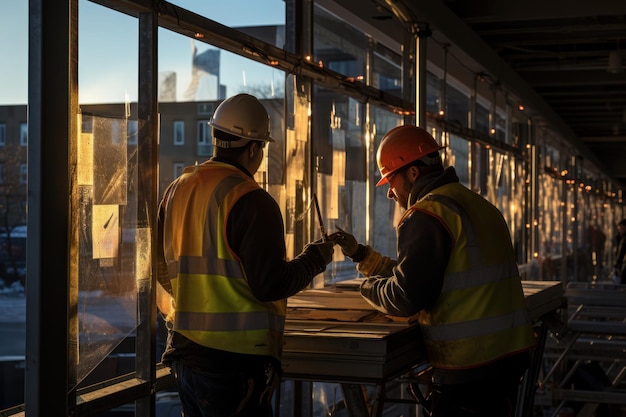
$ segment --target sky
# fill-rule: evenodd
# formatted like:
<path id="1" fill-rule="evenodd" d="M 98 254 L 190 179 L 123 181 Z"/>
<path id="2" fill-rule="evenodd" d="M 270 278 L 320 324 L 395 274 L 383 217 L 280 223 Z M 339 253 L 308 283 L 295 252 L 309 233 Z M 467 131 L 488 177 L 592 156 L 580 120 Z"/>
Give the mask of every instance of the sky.
<path id="1" fill-rule="evenodd" d="M 137 19 L 117 13 L 86 0 L 79 0 L 79 104 L 137 101 L 137 47 Z M 0 105 L 27 104 L 28 82 L 28 0 L 0 0 L 0 68 Z M 285 24 L 284 0 L 172 0 L 173 3 L 228 26 L 277 25 Z M 159 33 L 159 72 L 176 71 L 178 100 L 182 100 L 182 96 L 191 80 L 191 39 L 160 28 Z M 221 55 L 221 83 L 227 85 L 227 95 L 233 94 L 245 84 L 266 84 L 283 78 L 280 71 L 257 64 L 248 63 L 244 72 L 244 59 L 222 50 Z M 201 42 L 194 41 L 199 53 L 214 47 Z"/>

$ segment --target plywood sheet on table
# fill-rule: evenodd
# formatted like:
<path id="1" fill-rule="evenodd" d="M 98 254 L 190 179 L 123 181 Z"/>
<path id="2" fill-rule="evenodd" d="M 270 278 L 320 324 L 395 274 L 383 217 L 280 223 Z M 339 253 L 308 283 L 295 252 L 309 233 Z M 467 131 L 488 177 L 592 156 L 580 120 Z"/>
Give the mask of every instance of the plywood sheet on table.
<path id="1" fill-rule="evenodd" d="M 564 304 L 564 290 L 561 281 L 522 281 L 522 284 L 528 310 L 532 320 L 535 321 L 539 320 L 541 316 L 559 308 Z"/>

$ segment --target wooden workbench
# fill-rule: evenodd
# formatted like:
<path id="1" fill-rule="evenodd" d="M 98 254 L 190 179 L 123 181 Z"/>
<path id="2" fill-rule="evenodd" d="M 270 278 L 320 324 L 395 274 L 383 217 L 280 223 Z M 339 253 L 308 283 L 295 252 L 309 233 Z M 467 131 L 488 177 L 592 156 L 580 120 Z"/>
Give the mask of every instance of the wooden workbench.
<path id="1" fill-rule="evenodd" d="M 318 381 L 344 382 L 349 380 L 374 383 L 389 378 L 406 370 L 408 365 L 418 362 L 423 355 L 419 345 L 419 327 L 408 324 L 407 320 L 394 320 L 377 312 L 363 299 L 357 290 L 324 289 L 304 291 L 289 299 L 283 358 L 283 370 L 286 378 L 308 379 Z"/>
<path id="2" fill-rule="evenodd" d="M 375 311 L 361 296 L 358 290 L 359 279 L 328 288 L 317 290 L 305 290 L 289 299 L 283 356 L 283 379 L 342 383 L 344 392 L 354 384 L 374 384 L 384 387 L 384 383 L 427 361 L 422 350 L 419 326 L 410 324 L 406 318 L 389 317 Z M 524 293 L 531 318 L 535 323 L 544 315 L 561 307 L 563 302 L 563 285 L 557 281 L 523 281 Z M 382 412 L 382 404 L 376 411 L 368 409 L 361 404 L 352 403 L 351 416 L 378 415 Z"/>

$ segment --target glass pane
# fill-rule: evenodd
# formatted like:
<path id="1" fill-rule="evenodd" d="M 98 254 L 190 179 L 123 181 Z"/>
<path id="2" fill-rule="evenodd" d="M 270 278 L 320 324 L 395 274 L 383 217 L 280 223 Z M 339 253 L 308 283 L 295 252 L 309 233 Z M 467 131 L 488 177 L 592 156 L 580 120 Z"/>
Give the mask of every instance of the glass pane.
<path id="1" fill-rule="evenodd" d="M 476 131 L 485 135 L 489 135 L 489 125 L 490 113 L 488 108 L 478 103 L 476 105 L 476 118 L 475 123 L 476 121 L 475 129 Z"/>
<path id="2" fill-rule="evenodd" d="M 400 210 L 393 200 L 387 198 L 387 186 L 373 187 L 380 178 L 375 159 L 375 151 L 385 133 L 403 122 L 401 117 L 384 109 L 372 107 L 373 130 L 368 134 L 363 123 L 366 108 L 362 102 L 317 87 L 312 116 L 315 154 L 318 165 L 318 193 L 321 197 L 320 203 L 329 232 L 336 231 L 335 225 L 354 235 L 358 242 L 369 245 L 384 254 L 392 257 L 396 256 L 395 240 L 395 227 L 401 215 Z M 325 274 L 325 284 L 358 277 L 353 262 L 343 256 L 342 252 L 336 249 L 334 261 Z"/>
<path id="3" fill-rule="evenodd" d="M 120 13 L 85 0 L 80 0 L 79 5 L 79 65 L 79 104 L 108 103 L 123 103 L 131 101 L 137 101 L 138 81 L 137 73 L 138 65 L 138 24 L 137 20 L 127 15 Z M 115 26 L 115 30 L 110 29 Z"/>
<path id="4" fill-rule="evenodd" d="M 269 186 L 270 192 L 284 208 L 285 238 L 288 259 L 300 253 L 302 247 L 311 240 L 310 224 L 307 220 L 313 212 L 307 204 L 310 200 L 310 188 L 304 184 L 310 184 L 311 160 L 309 141 L 310 141 L 311 104 L 307 95 L 294 93 L 302 87 L 295 76 L 289 74 L 287 84 L 289 92 L 286 96 L 286 113 L 285 146 L 284 153 L 285 157 L 283 186 L 279 181 Z M 275 146 L 270 145 L 270 152 L 276 152 Z"/>
<path id="5" fill-rule="evenodd" d="M 398 204 L 393 200 L 388 198 L 387 195 L 389 188 L 387 184 L 379 187 L 374 187 L 373 202 L 374 209 L 370 214 L 369 224 L 371 231 L 369 236 L 367 242 L 378 251 L 394 259 L 397 257 L 396 244 L 396 227 L 403 213 Z M 370 163 L 370 182 L 373 186 L 381 179 L 375 158 L 377 149 L 384 135 L 392 129 L 403 124 L 403 120 L 401 116 L 378 107 L 372 107 L 372 119 L 374 128 L 373 135 L 374 135 L 373 148 L 369 151 L 371 160 Z"/>
<path id="6" fill-rule="evenodd" d="M 538 188 L 538 201 L 537 220 L 541 238 L 538 256 L 542 272 L 542 280 L 560 280 L 556 266 L 562 255 L 562 218 L 560 213 L 564 204 L 562 190 L 563 183 L 558 177 L 558 161 L 560 157 L 560 153 L 558 149 L 548 144 L 544 144 L 541 149 L 539 166 L 543 168 L 539 173 Z"/>
<path id="7" fill-rule="evenodd" d="M 469 98 L 467 94 L 448 84 L 446 91 L 446 112 L 448 120 L 458 123 L 463 127 L 468 127 L 468 117 L 470 106 Z"/>
<path id="8" fill-rule="evenodd" d="M 150 263 L 150 231 L 137 229 L 137 190 L 131 188 L 137 185 L 137 169 L 128 165 L 127 120 L 83 115 L 82 129 L 78 142 L 78 178 L 79 208 L 74 215 L 78 216 L 79 231 L 78 242 L 79 291 L 78 306 L 79 328 L 79 361 L 76 380 L 80 382 L 127 337 L 132 335 L 137 323 L 137 273 Z M 88 383 L 117 376 L 116 372 L 107 375 L 103 369 Z M 128 372 L 134 369 L 134 362 L 132 368 L 124 370 Z M 118 367 L 117 372 L 122 373 L 122 368 Z"/>
<path id="9" fill-rule="evenodd" d="M 427 72 L 426 89 L 427 97 L 426 101 L 427 111 L 433 114 L 438 115 L 440 111 L 441 99 L 441 84 L 442 82 L 437 76 L 430 72 Z"/>
<path id="10" fill-rule="evenodd" d="M 28 17 L 28 2 L 17 0 L 0 1 L 0 39 L 4 40 L 0 44 L 0 51 L 2 55 L 4 64 L 0 66 L 0 101 L 0 105 L 26 104 L 28 96 L 28 52 L 29 48 L 28 41 L 29 24 Z"/>
<path id="11" fill-rule="evenodd" d="M 493 149 L 488 149 L 488 161 L 487 168 L 488 172 L 485 198 L 497 207 L 503 215 L 507 223 L 516 250 L 521 245 L 522 217 L 524 198 L 523 191 L 524 177 L 518 176 L 521 172 L 518 168 L 522 162 L 517 160 L 511 156 Z M 518 262 L 523 262 L 524 260 L 518 252 Z"/>
<path id="12" fill-rule="evenodd" d="M 502 113 L 497 112 L 495 116 L 495 128 L 496 130 L 495 135 L 496 139 L 509 144 L 512 142 L 510 137 L 507 138 L 506 131 L 506 118 Z"/>
<path id="13" fill-rule="evenodd" d="M 364 139 L 364 104 L 344 95 L 316 86 L 314 94 L 316 100 L 313 104 L 311 117 L 313 141 L 313 150 L 317 174 L 317 196 L 327 231 L 331 233 L 336 231 L 336 225 L 349 232 L 354 232 L 357 239 L 362 242 L 365 237 L 366 209 L 367 205 L 365 183 L 367 177 L 366 158 L 366 143 Z M 346 273 L 337 265 L 332 268 L 327 268 L 325 275 L 325 284 L 357 276 L 351 264 Z"/>
<path id="14" fill-rule="evenodd" d="M 78 168 L 77 199 L 80 208 L 71 214 L 77 217 L 79 228 L 76 244 L 78 248 L 78 292 L 79 354 L 77 368 L 77 383 L 86 385 L 104 380 L 134 370 L 134 330 L 137 325 L 137 299 L 136 274 L 140 265 L 145 265 L 150 252 L 146 232 L 136 230 L 137 192 L 129 187 L 137 185 L 136 170 L 129 163 L 137 145 L 128 145 L 141 127 L 141 122 L 130 120 L 132 103 L 137 101 L 138 43 L 138 20 L 88 1 L 79 1 L 79 35 L 78 94 L 81 113 L 79 121 L 79 136 L 73 150 L 77 155 Z"/>
<path id="15" fill-rule="evenodd" d="M 458 136 L 454 134 L 450 134 L 449 142 L 449 146 L 446 150 L 446 158 L 449 162 L 449 165 L 454 166 L 458 177 L 459 177 L 459 182 L 467 187 L 470 187 L 470 142 L 466 139 Z"/>
<path id="16" fill-rule="evenodd" d="M 161 28 L 159 32 L 159 102 L 194 102 L 222 100 L 230 96 L 244 92 L 263 98 L 280 97 L 284 96 L 284 72 L 273 67 L 260 64 L 231 53 Z M 211 115 L 213 111 L 199 108 L 196 112 Z"/>
<path id="17" fill-rule="evenodd" d="M 159 96 L 161 151 L 159 188 L 161 193 L 168 184 L 173 180 L 174 164 L 192 165 L 197 162 L 202 162 L 211 157 L 212 144 L 199 144 L 195 127 L 200 120 L 209 120 L 221 100 L 239 93 L 252 94 L 261 100 L 270 115 L 270 131 L 275 142 L 268 146 L 265 153 L 266 159 L 256 175 L 257 181 L 267 187 L 268 191 L 279 201 L 280 189 L 270 185 L 275 184 L 282 184 L 285 164 L 284 115 L 284 94 L 285 76 L 284 72 L 273 67 L 260 64 L 220 49 L 161 28 L 159 32 Z M 173 127 L 176 122 L 185 124 L 184 137 L 174 148 Z"/>
<path id="18" fill-rule="evenodd" d="M 372 87 L 376 88 L 384 92 L 394 95 L 398 97 L 402 97 L 402 92 L 401 88 L 402 84 L 401 56 L 380 44 L 376 44 L 373 56 L 373 68 Z"/>
<path id="19" fill-rule="evenodd" d="M 0 119 L 2 142 L 0 148 L 1 174 L 0 191 L 0 297 L 2 304 L 0 315 L 0 379 L 0 410 L 24 403 L 25 336 L 26 302 L 24 289 L 26 272 L 25 249 L 27 235 L 26 218 L 27 185 L 22 176 L 27 159 L 27 147 L 21 145 L 21 125 L 27 126 L 29 30 L 29 2 L 18 0 L 0 1 L 0 55 L 2 59 L 0 66 Z"/>
<path id="20" fill-rule="evenodd" d="M 316 5 L 314 9 L 314 54 L 313 61 L 323 66 L 348 77 L 352 77 L 356 80 L 364 80 L 366 68 L 366 62 L 368 39 L 366 35 L 356 29 L 353 25 L 340 19 L 329 12 Z"/>
<path id="21" fill-rule="evenodd" d="M 585 224 L 581 226 L 583 235 L 581 240 L 583 249 L 586 253 L 588 269 L 593 281 L 607 281 L 612 274 L 611 267 L 612 263 L 609 259 L 614 249 L 613 242 L 613 234 L 614 226 L 620 219 L 615 220 L 616 210 L 609 210 L 609 202 L 606 182 L 598 179 L 598 174 L 589 172 L 585 175 L 588 186 L 579 196 L 579 209 L 578 218 Z"/>
<path id="22" fill-rule="evenodd" d="M 231 0 L 227 1 L 219 0 L 175 0 L 171 3 L 229 27 L 235 28 L 254 37 L 280 48 L 284 48 L 285 4 L 285 0 Z"/>

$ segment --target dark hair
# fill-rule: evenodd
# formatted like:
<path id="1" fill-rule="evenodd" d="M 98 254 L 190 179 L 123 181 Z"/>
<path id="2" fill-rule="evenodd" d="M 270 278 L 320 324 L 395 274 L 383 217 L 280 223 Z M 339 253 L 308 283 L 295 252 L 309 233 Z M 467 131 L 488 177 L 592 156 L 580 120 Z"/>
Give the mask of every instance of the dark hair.
<path id="1" fill-rule="evenodd" d="M 220 140 L 225 141 L 237 141 L 243 138 L 240 138 L 242 137 L 214 128 L 213 129 L 213 137 Z"/>
<path id="2" fill-rule="evenodd" d="M 234 148 L 223 148 L 218 146 L 214 146 L 213 151 L 213 156 L 218 157 L 225 160 L 234 160 L 245 151 L 247 150 L 248 144 L 240 147 Z M 217 139 L 224 141 L 236 141 L 241 139 L 241 137 L 237 136 L 221 130 L 213 128 L 213 136 Z"/>
<path id="3" fill-rule="evenodd" d="M 626 219 L 621 219 L 623 220 L 619 221 L 618 225 L 626 226 Z"/>
<path id="4" fill-rule="evenodd" d="M 439 172 L 443 170 L 443 163 L 440 156 L 439 151 L 434 151 L 423 157 L 406 165 L 406 166 L 402 168 L 403 170 L 407 169 L 411 166 L 415 166 L 419 168 L 421 173 L 424 174 L 434 172 Z"/>

